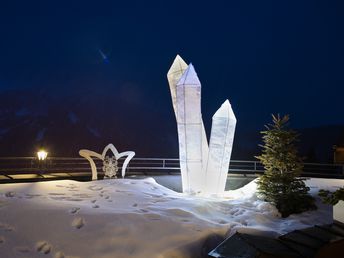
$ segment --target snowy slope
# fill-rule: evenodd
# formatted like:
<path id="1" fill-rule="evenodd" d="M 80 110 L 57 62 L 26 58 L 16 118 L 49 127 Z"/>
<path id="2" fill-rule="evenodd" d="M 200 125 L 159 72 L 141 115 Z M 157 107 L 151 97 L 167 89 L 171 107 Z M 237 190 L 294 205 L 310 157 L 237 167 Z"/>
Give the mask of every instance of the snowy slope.
<path id="1" fill-rule="evenodd" d="M 68 180 L 33 183 L 0 185 L 0 257 L 52 257 L 57 258 L 68 257 L 93 258 L 134 257 L 202 257 L 225 237 L 237 231 L 258 233 L 258 230 L 264 230 L 263 234 L 273 236 L 316 224 L 331 223 L 332 216 L 331 207 L 318 203 L 319 210 L 297 215 L 293 215 L 286 219 L 281 219 L 275 208 L 268 204 L 257 200 L 255 193 L 256 185 L 254 181 L 240 189 L 226 192 L 225 197 L 220 199 L 193 197 L 177 193 L 158 184 L 152 178 L 142 179 L 107 180 L 88 182 L 80 182 Z M 344 185 L 344 180 L 328 179 L 311 179 L 306 182 L 315 194 L 319 187 L 333 190 Z"/>

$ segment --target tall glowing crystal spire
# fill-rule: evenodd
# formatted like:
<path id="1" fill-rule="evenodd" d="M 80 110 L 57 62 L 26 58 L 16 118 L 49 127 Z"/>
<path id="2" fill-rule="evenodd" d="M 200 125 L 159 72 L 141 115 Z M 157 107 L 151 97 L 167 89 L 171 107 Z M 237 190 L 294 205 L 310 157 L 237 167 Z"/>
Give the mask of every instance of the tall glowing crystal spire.
<path id="1" fill-rule="evenodd" d="M 227 99 L 213 116 L 211 135 L 210 139 L 209 148 L 208 162 L 205 175 L 205 192 L 208 194 L 220 194 L 224 192 L 227 178 L 231 154 L 233 145 L 235 129 L 237 121 L 230 103 Z"/>
<path id="2" fill-rule="evenodd" d="M 179 152 L 183 186 L 183 192 L 194 193 L 201 193 L 204 189 L 204 185 L 202 165 L 202 128 L 203 130 L 201 114 L 201 85 L 196 73 L 192 64 L 190 64 L 180 79 L 177 84 L 176 96 L 177 104 L 177 121 L 179 141 Z"/>
<path id="3" fill-rule="evenodd" d="M 178 55 L 177 55 L 174 60 L 174 61 L 169 70 L 167 74 L 167 77 L 170 89 L 173 107 L 174 109 L 175 115 L 177 115 L 177 111 L 176 104 L 177 103 L 176 96 L 176 86 L 181 77 L 184 73 L 188 66 L 182 58 Z"/>
<path id="4" fill-rule="evenodd" d="M 171 93 L 172 102 L 178 124 L 177 88 L 177 83 L 185 83 L 185 82 L 194 84 L 196 82 L 199 86 L 199 90 L 201 85 L 198 78 L 196 72 L 192 66 L 191 72 L 192 73 L 188 72 L 188 76 L 184 76 L 183 80 L 182 82 L 181 78 L 188 68 L 188 67 L 184 60 L 178 55 L 177 55 L 171 67 L 168 72 L 167 76 Z M 199 159 L 202 167 L 198 172 L 198 176 L 201 177 L 201 174 L 204 174 L 205 169 L 206 161 L 208 157 L 208 144 L 206 134 L 204 127 L 202 118 L 201 113 L 198 114 L 201 120 L 201 139 L 199 139 L 201 143 L 201 150 L 199 151 L 202 155 L 197 158 Z M 185 159 L 185 153 L 191 155 L 195 151 L 189 149 L 188 151 L 185 149 L 188 144 L 184 144 L 185 138 L 185 134 L 178 129 L 179 144 L 179 148 L 180 160 Z M 182 164 L 184 161 L 181 164 L 182 177 L 183 185 L 183 191 L 194 192 L 195 190 L 190 188 L 186 170 L 189 166 L 186 163 Z M 196 97 L 199 102 L 199 108 L 196 110 L 189 109 L 188 112 L 191 114 L 197 112 L 201 112 L 200 105 L 201 98 L 200 89 L 198 94 Z M 187 103 L 189 99 L 184 99 L 183 98 L 178 102 L 182 103 L 186 100 Z M 201 187 L 195 187 L 198 189 Z"/>

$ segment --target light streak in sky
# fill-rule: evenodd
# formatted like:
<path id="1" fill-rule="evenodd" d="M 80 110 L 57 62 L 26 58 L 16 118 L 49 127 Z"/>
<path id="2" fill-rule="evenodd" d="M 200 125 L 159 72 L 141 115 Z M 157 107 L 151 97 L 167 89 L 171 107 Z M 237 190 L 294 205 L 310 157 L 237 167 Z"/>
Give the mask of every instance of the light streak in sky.
<path id="1" fill-rule="evenodd" d="M 109 63 L 109 59 L 108 58 L 106 54 L 105 56 L 105 53 L 100 49 L 98 49 L 99 54 L 100 54 L 102 59 L 104 63 Z"/>

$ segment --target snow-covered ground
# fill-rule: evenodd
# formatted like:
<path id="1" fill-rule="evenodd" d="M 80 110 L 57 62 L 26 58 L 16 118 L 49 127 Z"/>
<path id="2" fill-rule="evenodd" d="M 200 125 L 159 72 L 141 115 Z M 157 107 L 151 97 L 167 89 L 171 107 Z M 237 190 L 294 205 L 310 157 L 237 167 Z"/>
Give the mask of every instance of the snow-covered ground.
<path id="1" fill-rule="evenodd" d="M 51 257 L 55 258 L 72 257 L 88 258 L 139 257 L 161 258 L 166 257 L 203 257 L 224 238 L 237 231 L 263 234 L 273 236 L 316 224 L 323 224 L 332 222 L 332 207 L 317 202 L 318 210 L 292 216 L 282 219 L 276 209 L 267 203 L 257 200 L 255 193 L 256 185 L 255 180 L 240 189 L 226 192 L 223 198 L 205 198 L 183 195 L 158 184 L 151 178 L 144 179 L 127 179 L 80 182 L 68 180 L 32 183 L 0 185 L 0 257 L 6 258 L 19 257 Z M 316 195 L 319 188 L 334 190 L 344 185 L 344 180 L 332 179 L 311 179 L 306 182 L 311 188 L 312 194 Z"/>

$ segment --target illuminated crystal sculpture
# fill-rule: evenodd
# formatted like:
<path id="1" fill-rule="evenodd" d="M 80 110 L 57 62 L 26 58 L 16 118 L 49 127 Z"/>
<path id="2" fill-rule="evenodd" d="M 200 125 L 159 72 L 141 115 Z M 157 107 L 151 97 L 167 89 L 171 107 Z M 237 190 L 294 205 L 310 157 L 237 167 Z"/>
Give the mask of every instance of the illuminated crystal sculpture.
<path id="1" fill-rule="evenodd" d="M 205 131 L 201 115 L 200 106 L 200 98 L 201 86 L 196 73 L 192 65 L 188 66 L 178 54 L 168 72 L 167 76 L 171 93 L 172 102 L 178 125 L 179 149 L 180 160 L 182 179 L 183 192 L 193 193 L 198 192 L 203 188 L 201 175 L 204 171 L 208 154 L 208 145 Z M 191 142 L 194 136 L 189 135 L 194 128 L 197 134 L 201 132 L 201 138 L 196 138 L 198 142 Z M 191 110 L 199 110 L 199 114 L 194 117 L 190 116 L 186 119 L 184 115 L 187 108 L 190 115 L 191 114 L 197 114 Z M 192 120 L 197 119 L 197 126 L 190 124 L 189 118 Z M 189 123 L 185 127 L 184 123 Z M 199 132 L 199 126 L 201 126 L 201 130 Z M 197 177 L 197 181 L 193 179 Z M 181 78 L 184 73 L 183 79 Z"/>
<path id="2" fill-rule="evenodd" d="M 183 185 L 183 192 L 196 193 L 202 192 L 204 183 L 202 173 L 203 175 L 202 164 L 202 128 L 203 130 L 201 115 L 201 104 L 200 99 L 201 89 L 201 85 L 193 66 L 190 64 L 180 79 L 177 84 L 176 96 L 177 102 L 177 121 L 179 141 L 180 161 Z"/>
<path id="3" fill-rule="evenodd" d="M 212 120 L 212 126 L 210 139 L 209 146 L 209 153 L 207 166 L 205 176 L 205 193 L 212 194 L 221 194 L 225 189 L 231 154 L 233 145 L 235 129 L 236 125 L 236 118 L 230 104 L 228 100 L 226 100 L 213 116 Z"/>
<path id="4" fill-rule="evenodd" d="M 179 145 L 179 153 L 183 192 L 189 193 L 212 194 L 217 194 L 223 192 L 226 182 L 230 158 L 232 149 L 236 120 L 228 100 L 226 101 L 213 117 L 213 122 L 210 149 L 210 153 L 201 113 L 201 85 L 193 66 L 191 64 L 188 66 L 181 57 L 177 55 L 167 75 L 172 98 L 172 102 L 177 121 Z M 216 145 L 219 140 L 223 140 L 222 145 Z"/>
<path id="5" fill-rule="evenodd" d="M 118 153 L 117 149 L 115 148 L 113 144 L 108 144 L 104 149 L 101 155 L 93 151 L 83 149 L 79 151 L 79 155 L 83 157 L 89 161 L 91 167 L 92 173 L 92 180 L 97 180 L 98 176 L 97 175 L 97 169 L 94 160 L 91 158 L 93 157 L 97 158 L 101 160 L 106 163 L 106 154 L 110 149 L 112 153 L 113 153 L 116 160 L 116 161 L 122 157 L 127 156 L 123 163 L 121 173 L 121 174 L 124 179 L 126 169 L 128 165 L 130 160 L 134 157 L 135 153 L 135 152 L 131 151 L 121 152 L 123 153 Z"/>

